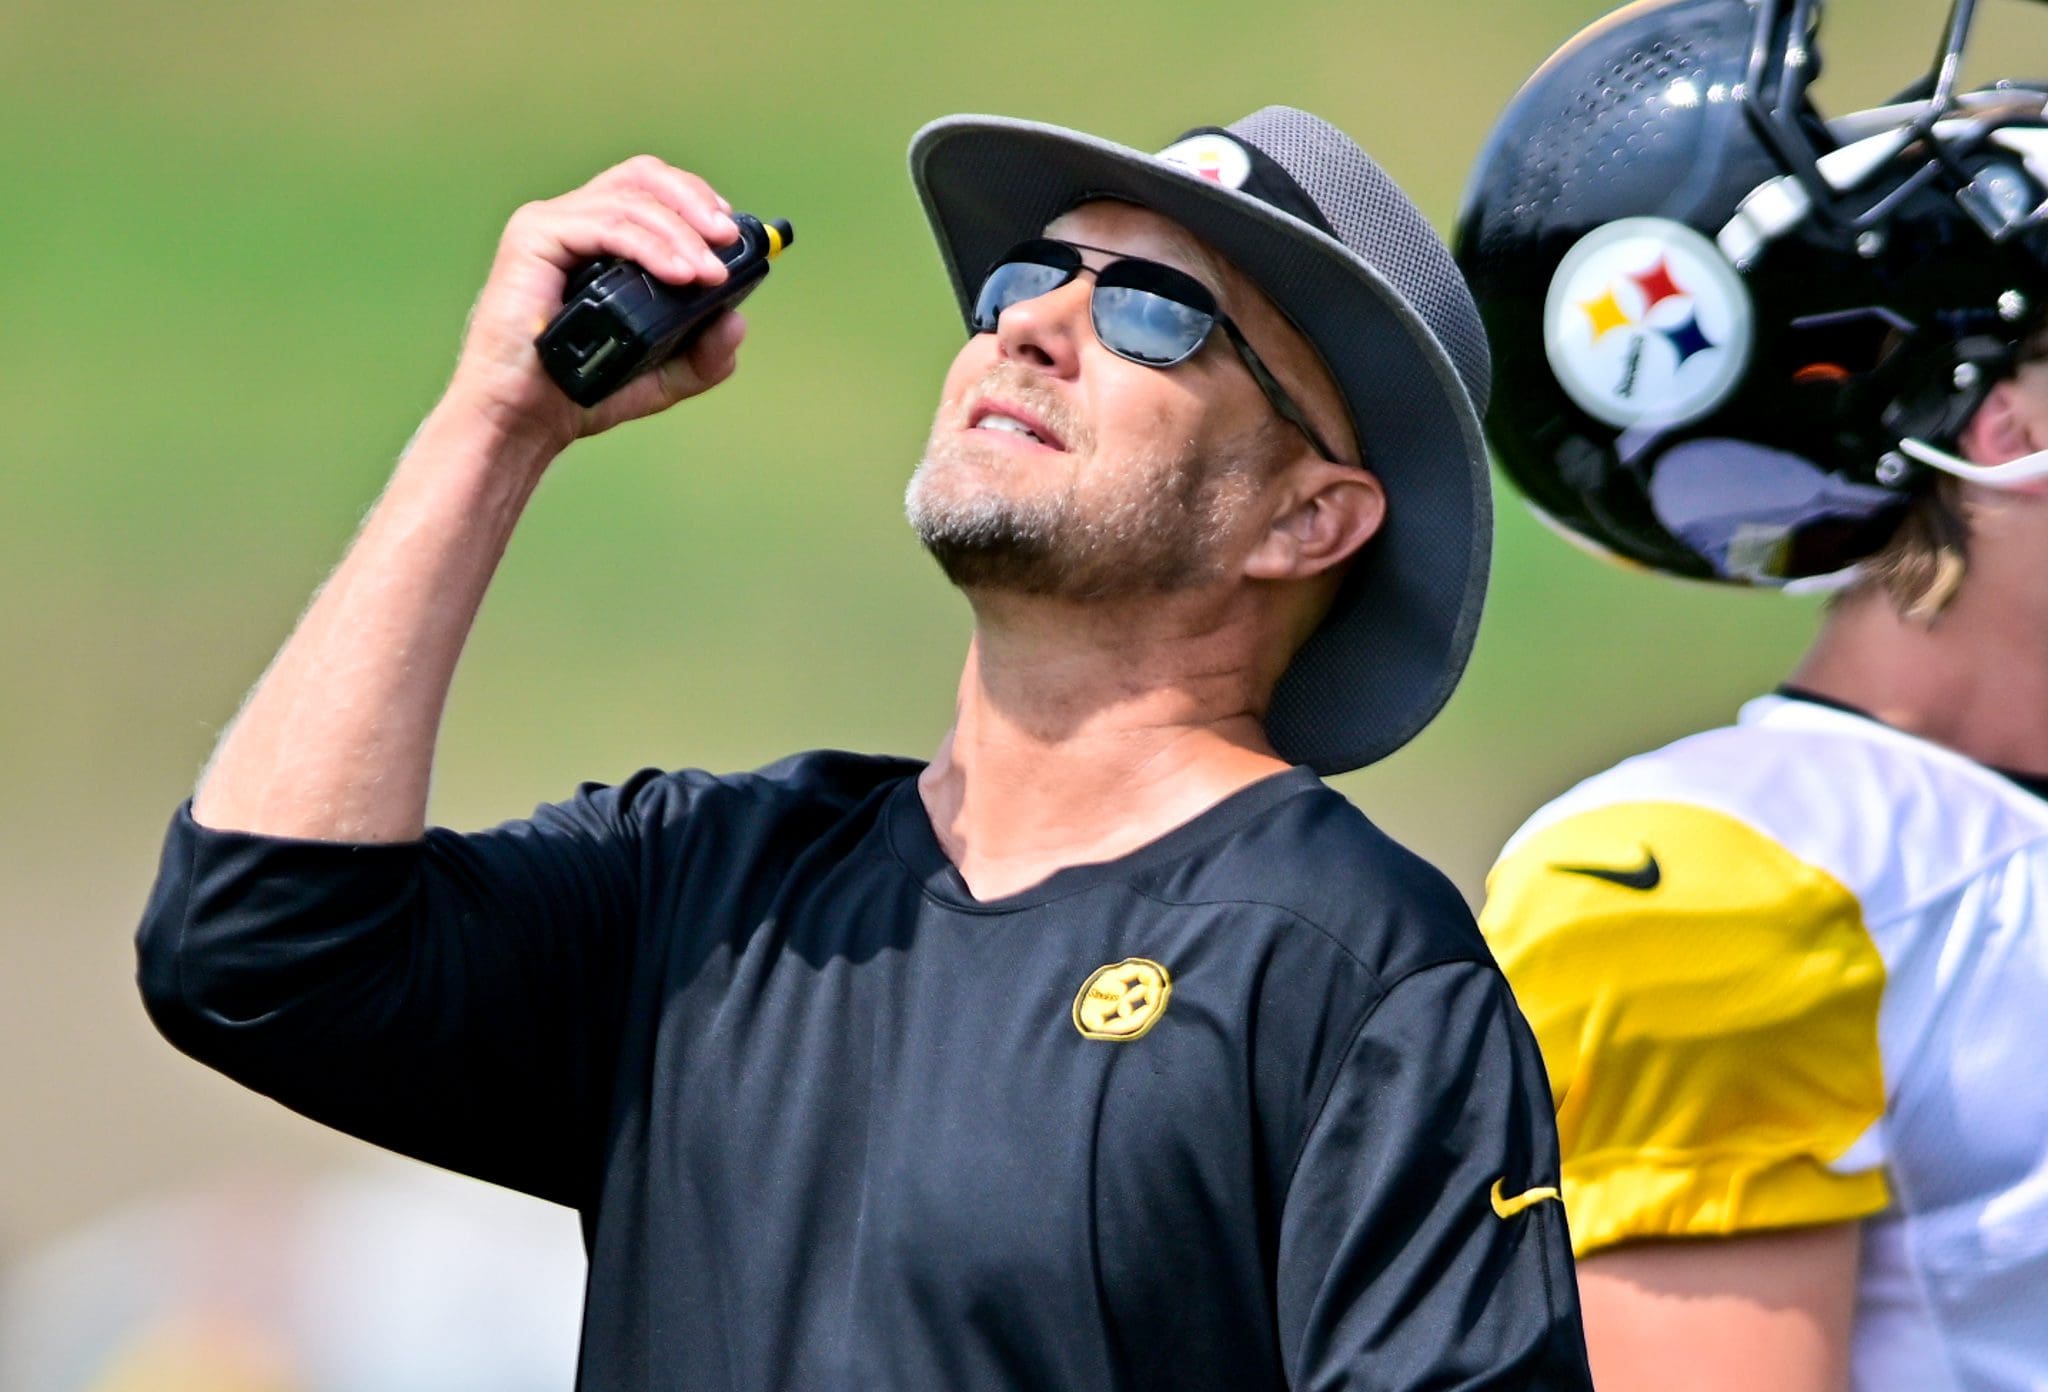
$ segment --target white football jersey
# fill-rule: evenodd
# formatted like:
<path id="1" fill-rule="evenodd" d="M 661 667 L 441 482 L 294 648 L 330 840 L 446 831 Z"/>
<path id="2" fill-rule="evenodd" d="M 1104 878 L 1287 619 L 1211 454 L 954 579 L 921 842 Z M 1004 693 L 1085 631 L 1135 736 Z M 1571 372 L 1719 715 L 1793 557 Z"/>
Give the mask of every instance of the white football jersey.
<path id="1" fill-rule="evenodd" d="M 1541 1042 L 1558 1110 L 1564 1197 L 1579 1254 L 1637 1238 L 1715 1235 L 1860 1219 L 1864 1242 L 1853 1349 L 1858 1392 L 2048 1391 L 2048 799 L 1995 770 L 1863 716 L 1812 701 L 1771 696 L 1749 703 L 1735 726 L 1696 735 L 1598 774 L 1541 810 L 1512 838 L 1490 876 L 1482 924 Z"/>

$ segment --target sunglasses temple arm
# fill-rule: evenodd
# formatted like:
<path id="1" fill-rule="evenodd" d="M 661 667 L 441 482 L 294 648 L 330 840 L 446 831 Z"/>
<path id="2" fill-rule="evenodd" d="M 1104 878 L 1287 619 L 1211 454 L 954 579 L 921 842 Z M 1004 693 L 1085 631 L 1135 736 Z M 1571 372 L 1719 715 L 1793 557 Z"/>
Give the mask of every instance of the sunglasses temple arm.
<path id="1" fill-rule="evenodd" d="M 1304 414 L 1268 369 L 1236 326 L 1227 317 L 1219 316 L 1218 320 L 1232 345 L 1277 414 L 1300 430 L 1304 436 L 1327 462 L 1341 463 L 1336 454 L 1309 422 Z"/>

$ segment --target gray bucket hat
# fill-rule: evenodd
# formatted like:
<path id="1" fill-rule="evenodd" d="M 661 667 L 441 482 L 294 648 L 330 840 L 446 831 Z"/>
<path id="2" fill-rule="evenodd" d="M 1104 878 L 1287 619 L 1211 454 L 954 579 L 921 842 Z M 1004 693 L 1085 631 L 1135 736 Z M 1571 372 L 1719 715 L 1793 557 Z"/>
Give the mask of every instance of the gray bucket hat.
<path id="1" fill-rule="evenodd" d="M 1317 349 L 1342 393 L 1366 457 L 1389 496 L 1387 522 L 1353 565 L 1329 614 L 1298 652 L 1276 688 L 1266 720 L 1267 735 L 1281 756 L 1327 775 L 1365 766 L 1405 744 L 1439 712 L 1462 674 L 1476 633 L 1490 561 L 1491 497 L 1480 421 L 1491 381 L 1486 339 L 1468 290 L 1441 238 L 1383 170 L 1340 130 L 1302 111 L 1276 105 L 1224 127 L 1195 131 L 1156 156 L 1064 128 L 995 116 L 955 115 L 925 125 L 910 144 L 910 169 L 966 318 L 987 270 L 1004 252 L 1079 202 L 1100 196 L 1139 204 L 1170 218 L 1216 249 L 1260 288 Z"/>

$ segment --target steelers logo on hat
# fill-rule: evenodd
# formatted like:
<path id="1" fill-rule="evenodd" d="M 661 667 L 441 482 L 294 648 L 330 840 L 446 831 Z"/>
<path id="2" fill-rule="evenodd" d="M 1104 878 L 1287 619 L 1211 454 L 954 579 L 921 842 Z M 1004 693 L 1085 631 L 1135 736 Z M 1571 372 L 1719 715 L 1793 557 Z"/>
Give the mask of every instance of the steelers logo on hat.
<path id="1" fill-rule="evenodd" d="M 1249 153 L 1238 142 L 1226 135 L 1215 133 L 1205 133 L 1183 139 L 1159 152 L 1158 159 L 1187 169 L 1199 176 L 1231 189 L 1241 189 L 1251 176 L 1253 166 Z"/>
<path id="2" fill-rule="evenodd" d="M 1749 364 L 1753 335 L 1752 303 L 1741 277 L 1713 243 L 1688 226 L 1663 218 L 1635 217 L 1608 223 L 1583 236 L 1562 259 L 1550 283 L 1544 310 L 1544 342 L 1552 372 L 1571 399 L 1588 414 L 1612 427 L 1678 427 L 1708 415 L 1731 395 Z"/>

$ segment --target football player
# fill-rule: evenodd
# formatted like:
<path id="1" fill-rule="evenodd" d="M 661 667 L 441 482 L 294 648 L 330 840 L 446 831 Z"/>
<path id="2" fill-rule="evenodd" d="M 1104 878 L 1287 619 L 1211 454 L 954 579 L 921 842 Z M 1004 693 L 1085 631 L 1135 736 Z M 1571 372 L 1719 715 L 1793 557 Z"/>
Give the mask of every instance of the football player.
<path id="1" fill-rule="evenodd" d="M 1540 1037 L 1559 1114 L 1565 1193 L 1597 1383 L 1605 1389 L 2038 1389 L 2048 1385 L 2048 929 L 2048 369 L 2040 327 L 2048 293 L 2048 94 L 2037 84 L 1957 82 L 1974 5 L 1956 0 L 1932 71 L 1889 104 L 1827 120 L 1811 99 L 1822 10 L 1817 0 L 1649 0 L 1593 25 L 1544 65 L 1505 111 L 1472 182 L 1459 244 L 1497 356 L 1489 432 L 1503 468 L 1547 521 L 1591 548 L 1658 571 L 1717 582 L 1836 591 L 1817 640 L 1784 686 L 1745 705 L 1736 723 L 1621 763 L 1545 806 L 1511 839 L 1491 877 L 1483 925 Z"/>

